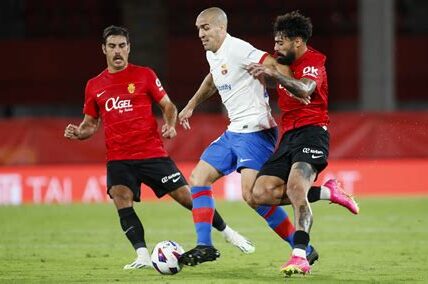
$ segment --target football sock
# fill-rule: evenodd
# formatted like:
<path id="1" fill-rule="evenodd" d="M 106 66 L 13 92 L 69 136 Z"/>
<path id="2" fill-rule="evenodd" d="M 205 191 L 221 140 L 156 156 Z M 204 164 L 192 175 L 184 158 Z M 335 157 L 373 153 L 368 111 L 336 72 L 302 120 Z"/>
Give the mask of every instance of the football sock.
<path id="1" fill-rule="evenodd" d="M 212 225 L 214 214 L 214 201 L 211 188 L 210 186 L 193 186 L 191 188 L 193 208 L 192 209 L 193 220 L 195 225 L 195 229 L 197 234 L 197 245 L 212 246 L 212 240 L 211 235 Z"/>
<path id="2" fill-rule="evenodd" d="M 304 231 L 300 230 L 297 230 L 294 234 L 293 241 L 294 243 L 293 250 L 292 254 L 295 255 L 302 257 L 306 257 L 306 250 L 308 246 L 309 242 L 309 234 Z"/>
<path id="3" fill-rule="evenodd" d="M 142 224 L 140 220 L 136 214 L 133 207 L 123 208 L 118 210 L 118 215 L 119 213 L 121 227 L 128 239 L 136 250 L 141 247 L 146 247 L 144 236 L 144 229 Z"/>
<path id="4" fill-rule="evenodd" d="M 139 257 L 145 259 L 150 259 L 150 255 L 147 248 L 145 247 L 141 247 L 137 249 L 136 248 L 136 252 L 138 256 Z"/>
<path id="5" fill-rule="evenodd" d="M 266 220 L 271 229 L 275 231 L 279 237 L 286 241 L 293 247 L 293 235 L 295 231 L 294 225 L 291 222 L 286 212 L 282 207 L 276 206 L 260 206 L 256 208 L 256 212 Z"/>
<path id="6" fill-rule="evenodd" d="M 212 226 L 217 229 L 217 230 L 221 232 L 221 231 L 225 230 L 226 226 L 226 224 L 220 215 L 217 211 L 218 210 L 215 210 L 213 219 Z"/>
<path id="7" fill-rule="evenodd" d="M 307 198 L 308 196 L 308 201 L 311 203 L 321 200 L 330 200 L 330 191 L 327 187 L 323 186 L 312 186 L 308 192 Z"/>

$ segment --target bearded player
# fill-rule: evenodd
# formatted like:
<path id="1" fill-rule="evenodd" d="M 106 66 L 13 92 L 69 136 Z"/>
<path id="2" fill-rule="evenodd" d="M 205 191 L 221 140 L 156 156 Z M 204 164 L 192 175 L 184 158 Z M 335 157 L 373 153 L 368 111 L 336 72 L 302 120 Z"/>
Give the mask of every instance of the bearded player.
<path id="1" fill-rule="evenodd" d="M 275 47 L 278 56 L 277 61 L 284 65 L 275 69 L 259 64 L 250 64 L 247 70 L 258 79 L 262 78 L 268 82 L 272 80 L 278 84 L 278 104 L 282 112 L 281 125 L 284 133 L 276 151 L 260 170 L 253 189 L 253 196 L 257 204 L 292 204 L 294 212 L 294 223 L 296 230 L 293 237 L 293 247 L 291 259 L 282 266 L 281 270 L 288 276 L 294 273 L 308 273 L 311 268 L 306 255 L 306 251 L 309 244 L 309 234 L 313 220 L 312 213 L 309 203 L 322 199 L 326 199 L 346 207 L 356 215 L 359 211 L 358 206 L 352 197 L 342 192 L 334 180 L 327 181 L 327 185 L 316 190 L 312 186 L 318 175 L 326 167 L 329 150 L 329 134 L 327 128 L 329 121 L 327 106 L 328 94 L 327 75 L 325 67 L 326 56 L 306 44 L 312 33 L 312 24 L 310 19 L 296 11 L 277 17 L 274 25 Z M 293 99 L 293 95 L 311 101 L 307 104 L 299 104 Z M 331 191 L 328 187 L 337 189 Z M 280 67 L 282 72 L 278 71 Z"/>

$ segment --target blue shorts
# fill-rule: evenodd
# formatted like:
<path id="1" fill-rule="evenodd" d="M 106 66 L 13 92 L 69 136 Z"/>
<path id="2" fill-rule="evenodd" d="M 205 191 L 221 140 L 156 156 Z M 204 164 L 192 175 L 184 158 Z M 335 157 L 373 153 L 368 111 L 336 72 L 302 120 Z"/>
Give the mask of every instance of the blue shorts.
<path id="1" fill-rule="evenodd" d="M 278 136 L 278 131 L 277 127 L 269 129 L 250 133 L 239 133 L 227 131 L 223 133 L 220 137 L 211 143 L 207 149 L 202 153 L 201 159 L 209 164 L 225 175 L 237 170 L 239 173 L 242 168 L 249 168 L 259 171 L 272 154 L 273 153 Z"/>

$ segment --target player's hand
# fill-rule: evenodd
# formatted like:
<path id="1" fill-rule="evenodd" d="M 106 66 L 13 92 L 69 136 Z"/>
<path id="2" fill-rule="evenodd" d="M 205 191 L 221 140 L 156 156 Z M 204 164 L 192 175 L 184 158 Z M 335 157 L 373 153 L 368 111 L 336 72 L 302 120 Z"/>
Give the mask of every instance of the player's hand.
<path id="1" fill-rule="evenodd" d="M 274 77 L 277 71 L 262 64 L 256 63 L 252 63 L 248 65 L 247 66 L 247 70 L 254 78 L 259 79 L 259 80 L 264 78 L 265 76 L 270 77 Z"/>
<path id="2" fill-rule="evenodd" d="M 178 117 L 180 125 L 182 125 L 183 128 L 187 130 L 191 129 L 189 121 L 189 119 L 192 115 L 193 113 L 193 109 L 191 106 L 187 105 L 186 106 L 179 114 Z"/>
<path id="3" fill-rule="evenodd" d="M 170 139 L 174 138 L 177 134 L 176 130 L 174 126 L 170 126 L 166 124 L 165 123 L 162 127 L 162 137 L 169 139 Z"/>
<path id="4" fill-rule="evenodd" d="M 65 129 L 64 133 L 64 137 L 70 139 L 79 139 L 79 135 L 80 133 L 79 128 L 78 126 L 73 124 L 69 124 Z"/>
<path id="5" fill-rule="evenodd" d="M 302 98 L 292 95 L 293 98 L 302 103 L 306 105 L 310 104 L 311 100 L 310 96 L 306 97 L 307 98 Z"/>

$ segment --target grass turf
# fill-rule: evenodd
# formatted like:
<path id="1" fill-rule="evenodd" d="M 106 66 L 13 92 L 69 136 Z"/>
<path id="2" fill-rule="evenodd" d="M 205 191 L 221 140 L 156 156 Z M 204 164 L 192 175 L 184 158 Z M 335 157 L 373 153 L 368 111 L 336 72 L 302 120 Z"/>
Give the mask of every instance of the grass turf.
<path id="1" fill-rule="evenodd" d="M 185 267 L 180 273 L 173 276 L 163 276 L 152 270 L 123 271 L 122 266 L 134 260 L 134 253 L 120 229 L 116 212 L 112 204 L 42 205 L 29 205 L 17 207 L 0 207 L 0 282 L 40 282 L 45 283 L 82 282 L 101 282 L 188 283 L 284 283 L 284 278 L 279 272 L 279 266 L 289 258 L 290 249 L 265 224 L 263 220 L 242 202 L 217 202 L 217 208 L 229 225 L 253 241 L 257 248 L 253 255 L 245 255 L 224 241 L 218 231 L 213 233 L 215 245 L 223 254 L 218 261 L 194 267 Z M 427 218 L 428 198 L 368 198 L 360 200 L 361 213 L 355 217 L 345 209 L 323 201 L 313 204 L 314 221 L 310 240 L 320 254 L 320 260 L 314 265 L 312 274 L 305 276 L 295 275 L 285 281 L 296 284 L 309 279 L 313 283 L 373 283 L 428 282 L 428 222 Z M 159 241 L 171 239 L 177 241 L 187 250 L 194 246 L 195 236 L 190 212 L 171 202 L 147 202 L 134 206 L 145 227 L 147 242 L 150 250 Z"/>

